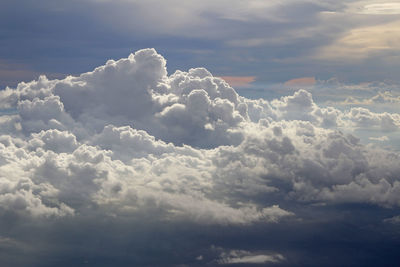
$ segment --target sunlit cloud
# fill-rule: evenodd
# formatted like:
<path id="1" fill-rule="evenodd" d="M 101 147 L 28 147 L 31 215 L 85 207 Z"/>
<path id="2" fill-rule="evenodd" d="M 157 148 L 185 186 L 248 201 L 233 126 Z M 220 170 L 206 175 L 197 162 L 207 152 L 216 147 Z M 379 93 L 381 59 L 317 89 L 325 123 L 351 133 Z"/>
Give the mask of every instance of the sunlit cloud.
<path id="1" fill-rule="evenodd" d="M 378 141 L 382 142 L 387 141 L 390 139 L 386 136 L 382 136 L 380 137 L 370 137 L 369 139 L 373 141 Z"/>
<path id="2" fill-rule="evenodd" d="M 367 14 L 400 14 L 400 3 L 396 3 L 392 2 L 393 3 L 388 3 L 370 4 L 365 6 L 363 11 L 362 12 L 362 13 Z"/>
<path id="3" fill-rule="evenodd" d="M 391 15 L 400 14 L 400 3 L 398 2 L 392 2 L 378 1 L 374 0 L 376 1 L 360 1 L 353 3 L 349 4 L 349 8 L 347 10 L 348 12 L 360 14 L 373 15 Z"/>
<path id="4" fill-rule="evenodd" d="M 363 27 L 352 29 L 342 37 L 336 40 L 331 44 L 320 49 L 317 54 L 317 58 L 328 60 L 339 60 L 343 61 L 354 60 L 361 60 L 373 56 L 380 56 L 384 53 L 389 53 L 391 52 L 400 53 L 400 20 L 393 22 L 372 26 Z"/>

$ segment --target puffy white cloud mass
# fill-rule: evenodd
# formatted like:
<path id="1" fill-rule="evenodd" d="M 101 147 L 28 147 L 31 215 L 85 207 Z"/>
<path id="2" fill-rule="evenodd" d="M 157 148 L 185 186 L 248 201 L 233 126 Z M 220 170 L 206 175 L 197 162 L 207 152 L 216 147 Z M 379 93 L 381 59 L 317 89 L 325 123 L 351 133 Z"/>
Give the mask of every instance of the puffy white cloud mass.
<path id="1" fill-rule="evenodd" d="M 272 101 L 248 99 L 240 96 L 222 79 L 215 77 L 203 67 L 167 74 L 166 60 L 153 49 L 145 49 L 117 61 L 112 60 L 90 72 L 60 80 L 49 80 L 43 75 L 37 80 L 0 91 L 0 104 L 2 109 L 15 110 L 0 117 L 0 205 L 2 210 L 35 217 L 80 216 L 94 207 L 100 213 L 118 217 L 126 214 L 153 213 L 161 220 L 189 220 L 204 224 L 236 224 L 245 225 L 257 222 L 277 222 L 285 218 L 296 218 L 296 211 L 282 205 L 288 201 L 300 204 L 367 203 L 387 207 L 400 207 L 399 153 L 361 144 L 357 137 L 337 130 L 355 127 L 375 127 L 388 131 L 399 131 L 400 115 L 393 113 L 375 113 L 363 108 L 340 111 L 332 107 L 320 107 L 315 104 L 310 93 L 304 90 Z M 280 260 L 282 256 L 248 255 L 242 254 L 237 257 L 229 256 L 227 262 L 271 261 Z"/>

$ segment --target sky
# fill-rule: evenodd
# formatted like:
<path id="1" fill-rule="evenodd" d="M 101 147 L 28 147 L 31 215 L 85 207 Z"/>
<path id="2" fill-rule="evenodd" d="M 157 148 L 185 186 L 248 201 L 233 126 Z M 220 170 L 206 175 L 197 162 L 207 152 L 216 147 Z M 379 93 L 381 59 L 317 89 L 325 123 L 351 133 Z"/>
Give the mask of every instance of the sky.
<path id="1" fill-rule="evenodd" d="M 400 2 L 396 1 L 235 0 L 203 1 L 154 0 L 144 1 L 125 0 L 17 1 L 1 0 L 0 8 L 0 266 L 399 266 L 400 235 Z"/>

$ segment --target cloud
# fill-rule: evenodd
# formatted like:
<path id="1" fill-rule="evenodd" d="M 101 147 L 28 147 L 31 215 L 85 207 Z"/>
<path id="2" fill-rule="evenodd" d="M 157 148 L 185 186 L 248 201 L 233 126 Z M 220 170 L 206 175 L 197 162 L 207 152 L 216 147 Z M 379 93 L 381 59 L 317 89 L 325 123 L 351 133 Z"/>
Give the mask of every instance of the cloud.
<path id="1" fill-rule="evenodd" d="M 241 97 L 223 80 L 213 76 L 203 68 L 191 69 L 187 72 L 178 71 L 168 77 L 165 59 L 153 49 L 145 49 L 118 61 L 110 60 L 104 65 L 80 76 L 51 81 L 44 77 L 30 83 L 22 83 L 15 89 L 8 89 L 2 96 L 2 105 L 17 108 L 17 115 L 2 115 L 3 132 L 5 157 L 3 169 L 19 169 L 34 188 L 54 188 L 53 198 L 75 210 L 91 203 L 99 203 L 117 211 L 131 206 L 144 210 L 154 205 L 166 211 L 166 214 L 219 223 L 249 223 L 261 220 L 274 221 L 293 214 L 272 203 L 266 206 L 252 197 L 261 194 L 279 194 L 284 189 L 274 185 L 276 179 L 286 181 L 290 187 L 285 189 L 291 198 L 301 201 L 364 202 L 382 205 L 398 205 L 397 184 L 394 176 L 378 179 L 370 170 L 384 170 L 376 164 L 391 155 L 383 150 L 374 153 L 382 158 L 374 162 L 370 151 L 359 144 L 356 138 L 336 131 L 334 127 L 378 127 L 386 131 L 397 131 L 400 124 L 400 114 L 375 113 L 363 108 L 353 108 L 346 113 L 332 108 L 322 108 L 315 104 L 310 93 L 303 90 L 275 101 L 251 100 Z M 39 190 L 20 191 L 12 188 L 13 198 L 3 198 L 11 208 L 20 198 L 33 203 L 34 197 L 43 198 Z M 394 172 L 399 167 L 388 160 L 388 169 Z M 51 206 L 38 202 L 37 206 L 53 210 Z M 15 178 L 4 176 L 9 183 L 16 183 Z M 70 203 L 71 195 L 78 202 Z M 24 161 L 16 165 L 22 156 Z"/>
<path id="2" fill-rule="evenodd" d="M 377 127 L 385 131 L 395 131 L 399 129 L 400 125 L 400 114 L 382 113 L 376 113 L 372 112 L 367 109 L 359 107 L 360 108 L 351 108 L 349 112 L 345 115 L 345 119 L 348 119 L 353 126 L 357 127 L 366 128 L 370 128 Z"/>
<path id="3" fill-rule="evenodd" d="M 382 142 L 387 141 L 390 139 L 386 136 L 382 136 L 380 137 L 372 137 L 368 138 L 371 140 L 378 141 Z"/>
<path id="4" fill-rule="evenodd" d="M 256 80 L 255 78 L 257 77 L 253 76 L 221 76 L 221 78 L 234 87 L 243 87 L 248 86 L 248 85 Z"/>
<path id="5" fill-rule="evenodd" d="M 393 217 L 384 219 L 385 224 L 386 223 L 399 224 L 400 224 L 400 216 L 395 216 Z"/>
<path id="6" fill-rule="evenodd" d="M 339 104 L 348 105 L 369 105 L 369 106 L 373 105 L 386 104 L 384 105 L 396 104 L 400 103 L 400 96 L 393 95 L 393 93 L 389 91 L 384 91 L 386 92 L 378 92 L 378 94 L 369 98 L 359 99 L 352 97 L 345 98 L 347 99 L 341 103 Z"/>
<path id="7" fill-rule="evenodd" d="M 359 14 L 381 15 L 391 15 L 400 14 L 400 4 L 395 2 L 384 2 L 378 3 L 375 1 L 357 1 L 357 2 L 350 4 L 348 10 L 349 12 L 353 12 Z"/>
<path id="8" fill-rule="evenodd" d="M 98 1 L 84 0 L 78 5 L 74 2 L 67 2 L 55 6 L 52 1 L 44 1 L 39 5 L 34 5 L 28 1 L 18 6 L 12 1 L 4 1 L 2 21 L 5 25 L 13 18 L 9 15 L 14 10 L 19 9 L 17 16 L 24 19 L 8 28 L 4 37 L 8 45 L 2 49 L 3 53 L 0 57 L 8 60 L 7 65 L 15 64 L 20 61 L 28 67 L 9 68 L 4 74 L 10 79 L 13 70 L 32 69 L 37 74 L 38 70 L 67 74 L 87 71 L 107 58 L 105 55 L 116 57 L 129 53 L 129 50 L 149 46 L 165 51 L 169 58 L 170 69 L 176 69 L 182 66 L 197 65 L 206 66 L 219 74 L 226 73 L 241 74 L 246 67 L 246 75 L 257 76 L 258 82 L 269 83 L 282 83 L 294 77 L 322 77 L 331 72 L 344 79 L 353 81 L 390 78 L 397 80 L 396 74 L 392 70 L 398 65 L 395 35 L 394 15 L 360 14 L 356 15 L 348 10 L 348 3 L 341 1 L 268 1 L 220 1 L 182 2 L 174 0 L 167 3 L 160 1 Z M 348 46 L 336 45 L 345 36 L 353 31 L 357 32 L 356 37 L 360 36 L 368 41 L 368 46 L 357 44 L 357 40 L 344 40 Z M 315 61 L 315 54 L 328 47 L 333 49 L 326 52 L 337 62 Z M 346 60 L 355 57 L 362 59 L 374 58 L 374 64 L 362 64 L 356 60 Z M 359 11 L 365 6 L 376 3 L 369 1 L 356 5 Z M 20 73 L 21 77 L 29 80 L 38 75 Z M 380 29 L 369 29 L 370 33 L 363 35 L 361 30 L 381 25 Z M 375 47 L 389 46 L 382 51 L 376 51 Z M 389 29 L 393 32 L 387 35 L 384 29 Z M 23 34 L 27 30 L 32 34 L 28 36 Z M 3 81 L 8 85 L 15 80 Z M 209 51 L 200 55 L 198 51 Z M 162 17 L 157 11 L 162 9 Z M 74 22 L 67 27 L 67 22 Z M 44 38 L 33 37 L 40 35 Z"/>
<path id="9" fill-rule="evenodd" d="M 0 59 L 0 88 L 2 89 L 7 86 L 15 86 L 22 81 L 31 81 L 38 78 L 42 73 L 32 70 L 29 66 L 22 64 L 14 63 L 8 60 L 4 60 Z M 46 75 L 53 78 L 61 78 L 65 76 L 61 73 L 57 73 L 47 72 Z"/>
<path id="10" fill-rule="evenodd" d="M 201 67 L 168 74 L 165 59 L 153 49 L 144 49 L 119 60 L 110 60 L 92 71 L 60 80 L 50 80 L 43 76 L 37 80 L 4 90 L 0 96 L 1 107 L 13 109 L 14 113 L 0 115 L 0 215 L 7 222 L 12 216 L 36 223 L 44 220 L 49 224 L 58 224 L 64 217 L 66 233 L 81 223 L 89 225 L 96 221 L 114 220 L 115 225 L 152 222 L 157 225 L 167 223 L 173 225 L 188 224 L 195 228 L 218 227 L 225 229 L 236 227 L 250 228 L 254 226 L 295 224 L 303 219 L 302 210 L 311 207 L 346 205 L 369 205 L 381 209 L 400 207 L 399 152 L 362 144 L 356 136 L 349 134 L 352 128 L 376 128 L 393 132 L 399 131 L 400 114 L 394 113 L 378 113 L 359 107 L 342 111 L 332 107 L 321 107 L 314 102 L 312 94 L 305 90 L 270 101 L 261 99 L 253 100 L 241 96 L 225 81 Z M 197 250 L 191 259 L 204 254 L 203 261 L 231 264 L 238 263 L 276 263 L 286 260 L 286 254 L 253 253 L 251 249 L 239 249 L 214 257 Z"/>
<path id="11" fill-rule="evenodd" d="M 372 26 L 367 26 L 351 29 L 342 37 L 338 39 L 333 43 L 320 49 L 318 53 L 317 57 L 327 60 L 362 60 L 371 57 L 383 57 L 385 52 L 394 53 L 399 52 L 400 21 L 386 23 Z"/>
<path id="12" fill-rule="evenodd" d="M 274 263 L 278 263 L 285 260 L 285 257 L 280 254 L 257 254 L 242 250 L 229 250 L 231 251 L 226 251 L 221 253 L 220 258 L 218 261 L 219 264 L 259 264 Z"/>
<path id="13" fill-rule="evenodd" d="M 315 77 L 301 77 L 303 78 L 298 78 L 289 80 L 284 83 L 284 85 L 289 86 L 311 86 L 315 84 L 316 82 L 316 81 Z"/>

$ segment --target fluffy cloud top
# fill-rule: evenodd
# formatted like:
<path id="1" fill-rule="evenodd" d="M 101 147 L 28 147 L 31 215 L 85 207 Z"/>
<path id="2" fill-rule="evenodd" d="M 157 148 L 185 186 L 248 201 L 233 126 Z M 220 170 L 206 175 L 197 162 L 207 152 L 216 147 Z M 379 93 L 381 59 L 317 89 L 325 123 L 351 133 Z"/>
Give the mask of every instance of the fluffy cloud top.
<path id="1" fill-rule="evenodd" d="M 42 75 L 39 80 L 20 84 L 14 89 L 0 91 L 0 106 L 16 112 L 0 116 L 0 209 L 30 216 L 80 216 L 94 205 L 99 208 L 99 212 L 120 216 L 127 213 L 147 212 L 156 214 L 160 220 L 189 220 L 206 224 L 248 224 L 258 222 L 276 222 L 282 219 L 295 217 L 295 211 L 279 207 L 283 202 L 306 203 L 369 203 L 387 207 L 400 206 L 399 153 L 362 145 L 356 137 L 341 132 L 336 128 L 375 127 L 388 131 L 399 131 L 400 115 L 393 113 L 375 113 L 363 108 L 340 111 L 331 107 L 322 108 L 315 104 L 309 91 L 301 90 L 289 96 L 269 102 L 265 100 L 251 100 L 240 96 L 222 78 L 214 77 L 204 67 L 167 74 L 166 60 L 153 49 L 145 49 L 117 61 L 112 60 L 90 72 L 60 80 L 49 80 Z M 279 259 L 269 256 L 245 255 L 239 258 L 229 258 L 229 262 L 268 261 Z"/>

